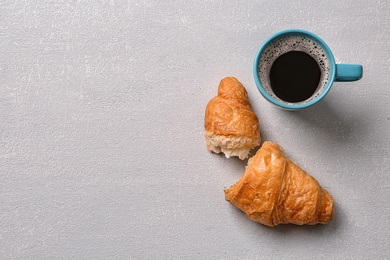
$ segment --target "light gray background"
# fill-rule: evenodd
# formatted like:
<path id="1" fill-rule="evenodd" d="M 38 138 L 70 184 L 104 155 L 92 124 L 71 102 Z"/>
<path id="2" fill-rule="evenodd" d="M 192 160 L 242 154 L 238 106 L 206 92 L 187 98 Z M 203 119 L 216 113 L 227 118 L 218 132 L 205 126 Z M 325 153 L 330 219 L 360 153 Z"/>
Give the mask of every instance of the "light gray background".
<path id="1" fill-rule="evenodd" d="M 104 259 L 289 259 L 327 258 L 332 259 L 384 259 L 389 257 L 390 179 L 389 156 L 390 114 L 389 106 L 390 58 L 390 2 L 358 0 L 338 1 L 177 1 L 5 1 L 1 2 L 0 53 L 0 259 Z M 279 142 L 288 155 L 319 181 L 335 198 L 337 217 L 328 225 L 298 227 L 291 225 L 269 228 L 251 221 L 224 200 L 223 189 L 235 183 L 243 172 L 247 163 L 206 152 L 203 125 L 205 105 L 215 95 L 220 79 L 229 75 L 237 77 L 246 87 L 253 107 L 260 120 L 262 139 Z M 324 39 L 332 49 L 338 63 L 361 63 L 364 67 L 364 79 L 353 83 L 335 83 L 328 96 L 319 104 L 309 109 L 293 113 L 274 108 L 263 99 L 256 88 L 252 74 L 252 62 L 259 45 L 272 34 L 287 28 L 299 28 L 312 31 Z"/>

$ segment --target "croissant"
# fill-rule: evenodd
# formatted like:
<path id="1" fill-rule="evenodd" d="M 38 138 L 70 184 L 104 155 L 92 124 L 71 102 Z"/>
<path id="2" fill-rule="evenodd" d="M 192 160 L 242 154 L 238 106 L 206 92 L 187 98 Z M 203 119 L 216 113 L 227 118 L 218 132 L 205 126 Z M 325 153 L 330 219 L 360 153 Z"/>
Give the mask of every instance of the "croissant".
<path id="1" fill-rule="evenodd" d="M 216 153 L 223 152 L 227 158 L 233 156 L 237 156 L 242 160 L 248 157 L 250 150 L 260 144 L 260 132 L 258 119 L 252 110 L 248 97 L 247 92 L 243 85 L 235 77 L 227 77 L 221 80 L 218 90 L 218 95 L 210 100 L 206 107 L 204 125 L 206 132 L 205 136 L 206 140 L 207 149 Z"/>
<path id="2" fill-rule="evenodd" d="M 283 153 L 282 149 L 277 143 L 266 141 L 254 156 L 249 159 L 247 168 L 242 178 L 234 185 L 228 189 L 225 189 L 225 199 L 246 213 L 247 217 L 252 220 L 271 227 L 280 224 L 285 224 L 289 223 L 298 225 L 328 224 L 334 217 L 333 201 L 332 196 L 324 189 L 319 184 L 315 179 L 304 171 Z"/>

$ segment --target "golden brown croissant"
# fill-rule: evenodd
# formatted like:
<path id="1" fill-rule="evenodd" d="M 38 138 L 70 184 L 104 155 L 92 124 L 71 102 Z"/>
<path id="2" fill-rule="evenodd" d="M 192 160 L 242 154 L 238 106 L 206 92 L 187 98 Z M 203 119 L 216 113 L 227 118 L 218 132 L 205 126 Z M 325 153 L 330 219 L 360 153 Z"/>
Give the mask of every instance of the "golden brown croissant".
<path id="1" fill-rule="evenodd" d="M 237 156 L 243 160 L 248 156 L 250 150 L 260 144 L 260 134 L 258 118 L 253 112 L 250 104 L 246 90 L 242 84 L 235 77 L 225 77 L 220 83 L 217 96 L 210 100 L 206 107 L 204 125 L 206 132 L 206 143 L 208 150 L 218 153 L 223 152 L 228 159 L 231 156 Z"/>
<path id="2" fill-rule="evenodd" d="M 330 194 L 324 189 L 319 184 L 315 179 L 304 171 L 283 153 L 282 149 L 278 144 L 270 142 L 265 142 L 256 155 L 249 159 L 248 165 L 242 178 L 234 185 L 230 188 L 225 190 L 225 196 L 226 200 L 246 213 L 250 219 L 268 226 L 273 226 L 290 223 L 300 225 L 306 224 L 311 225 L 320 223 L 325 224 L 330 222 L 334 215 L 333 204 L 333 200 Z"/>

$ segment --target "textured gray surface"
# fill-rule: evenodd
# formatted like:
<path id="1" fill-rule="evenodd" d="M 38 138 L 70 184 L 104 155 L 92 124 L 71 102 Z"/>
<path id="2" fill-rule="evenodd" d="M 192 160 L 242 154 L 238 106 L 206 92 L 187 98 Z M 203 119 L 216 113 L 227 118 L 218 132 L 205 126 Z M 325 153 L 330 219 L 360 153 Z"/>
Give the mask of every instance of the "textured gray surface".
<path id="1" fill-rule="evenodd" d="M 40 3 L 33 1 L 6 1 L 1 4 L 0 57 L 0 259 L 21 258 L 27 259 L 64 258 L 186 259 L 285 259 L 340 258 L 381 259 L 389 257 L 390 179 L 389 159 L 390 5 L 389 1 L 295 1 L 255 1 L 227 3 L 220 1 L 107 1 L 94 2 L 74 1 L 47 1 Z M 337 217 L 327 226 L 284 226 L 268 228 L 251 221 L 224 200 L 223 188 L 237 182 L 247 163 L 206 152 L 203 136 L 203 115 L 206 104 L 215 94 L 220 79 L 229 75 L 235 76 L 246 86 L 254 109 L 260 120 L 263 140 L 273 140 L 281 144 L 288 155 L 316 178 L 335 197 Z M 363 80 L 353 83 L 335 83 L 328 96 L 319 104 L 305 111 L 289 112 L 274 108 L 262 98 L 255 86 L 252 74 L 252 61 L 259 45 L 271 34 L 287 28 L 299 28 L 311 31 L 323 38 L 333 50 L 337 63 L 361 63 L 365 67 Z"/>

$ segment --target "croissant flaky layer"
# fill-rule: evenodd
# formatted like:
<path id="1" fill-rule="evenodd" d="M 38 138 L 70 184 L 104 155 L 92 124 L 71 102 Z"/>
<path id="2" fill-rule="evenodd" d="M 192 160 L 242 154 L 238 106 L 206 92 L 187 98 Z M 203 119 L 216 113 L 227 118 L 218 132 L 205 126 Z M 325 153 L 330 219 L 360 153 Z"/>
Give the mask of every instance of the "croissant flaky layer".
<path id="1" fill-rule="evenodd" d="M 250 219 L 268 226 L 275 226 L 281 224 L 289 224 L 304 225 L 324 224 L 328 223 L 334 218 L 333 200 L 330 194 L 324 189 L 319 184 L 315 179 L 304 171 L 290 159 L 285 155 L 282 149 L 278 144 L 267 141 L 263 145 L 253 157 L 249 159 L 248 165 L 242 178 L 234 185 L 230 189 L 225 189 L 225 196 L 226 200 L 246 213 Z"/>
<path id="2" fill-rule="evenodd" d="M 258 119 L 252 110 L 248 97 L 247 92 L 243 85 L 235 77 L 227 77 L 221 80 L 218 90 L 218 95 L 210 100 L 206 107 L 204 125 L 206 132 L 205 138 L 208 150 L 216 153 L 223 152 L 226 157 L 237 156 L 241 159 L 245 159 L 248 155 L 250 150 L 260 144 L 260 132 Z"/>

